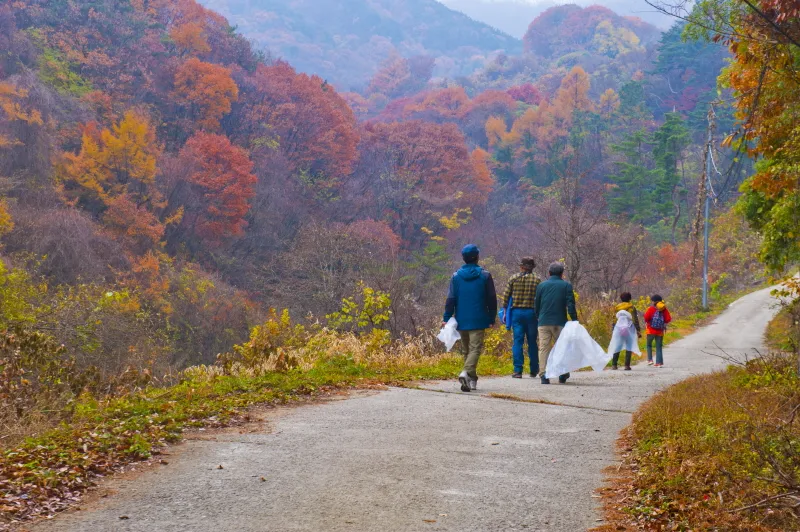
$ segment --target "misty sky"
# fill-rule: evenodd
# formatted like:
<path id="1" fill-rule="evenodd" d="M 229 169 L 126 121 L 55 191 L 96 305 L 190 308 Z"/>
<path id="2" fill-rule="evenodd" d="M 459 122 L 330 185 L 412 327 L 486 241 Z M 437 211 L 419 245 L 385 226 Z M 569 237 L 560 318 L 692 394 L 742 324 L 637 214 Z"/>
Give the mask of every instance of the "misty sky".
<path id="1" fill-rule="evenodd" d="M 572 3 L 584 6 L 598 4 L 609 8 L 621 15 L 632 15 L 637 16 L 653 24 L 662 29 L 666 29 L 673 23 L 673 19 L 657 12 L 643 0 L 575 0 L 571 1 L 537 0 L 438 0 L 449 7 L 463 12 L 475 19 L 487 23 L 516 37 L 522 37 L 531 21 L 541 12 L 554 5 Z"/>

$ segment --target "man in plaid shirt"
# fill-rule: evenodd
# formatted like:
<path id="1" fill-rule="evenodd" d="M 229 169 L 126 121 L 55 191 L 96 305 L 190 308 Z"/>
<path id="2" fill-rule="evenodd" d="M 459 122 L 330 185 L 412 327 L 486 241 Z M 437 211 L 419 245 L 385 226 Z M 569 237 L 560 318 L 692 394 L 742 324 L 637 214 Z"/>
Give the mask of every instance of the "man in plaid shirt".
<path id="1" fill-rule="evenodd" d="M 502 296 L 502 306 L 505 310 L 504 322 L 513 329 L 513 359 L 514 369 L 513 378 L 522 378 L 524 363 L 523 347 L 526 339 L 528 344 L 528 356 L 530 360 L 530 375 L 536 377 L 539 372 L 538 345 L 538 325 L 535 310 L 535 295 L 537 286 L 541 281 L 533 272 L 535 261 L 532 257 L 523 257 L 520 262 L 520 273 L 516 274 L 510 278 Z"/>

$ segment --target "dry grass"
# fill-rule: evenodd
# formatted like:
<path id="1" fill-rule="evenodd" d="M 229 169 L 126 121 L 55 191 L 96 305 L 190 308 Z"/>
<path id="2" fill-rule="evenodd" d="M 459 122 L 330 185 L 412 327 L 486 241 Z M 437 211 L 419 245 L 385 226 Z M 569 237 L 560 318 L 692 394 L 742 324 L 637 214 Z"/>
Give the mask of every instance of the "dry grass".
<path id="1" fill-rule="evenodd" d="M 708 376 L 695 377 L 671 387 L 655 396 L 642 407 L 620 441 L 623 461 L 618 473 L 612 474 L 609 486 L 600 492 L 606 497 L 606 517 L 609 524 L 597 530 L 730 530 L 765 531 L 798 529 L 797 504 L 800 500 L 800 426 L 795 416 L 800 406 L 800 385 L 790 357 L 772 356 Z"/>

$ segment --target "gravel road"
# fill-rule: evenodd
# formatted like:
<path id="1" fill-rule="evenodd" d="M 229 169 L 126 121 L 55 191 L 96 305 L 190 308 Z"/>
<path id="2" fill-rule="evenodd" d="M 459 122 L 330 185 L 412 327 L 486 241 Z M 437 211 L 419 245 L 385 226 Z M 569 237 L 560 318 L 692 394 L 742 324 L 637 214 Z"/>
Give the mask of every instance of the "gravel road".
<path id="1" fill-rule="evenodd" d="M 85 504 L 81 511 L 71 512 L 28 528 L 37 532 L 62 531 L 208 531 L 219 532 L 280 531 L 578 531 L 597 525 L 601 514 L 592 492 L 603 483 L 602 469 L 615 462 L 614 442 L 640 403 L 660 389 L 693 375 L 723 368 L 722 352 L 741 357 L 761 347 L 764 329 L 775 310 L 767 289 L 739 299 L 713 323 L 665 349 L 665 368 L 657 369 L 641 364 L 629 372 L 576 373 L 567 385 L 542 386 L 537 380 L 502 378 L 480 380 L 478 393 L 461 393 L 455 381 L 432 383 L 420 389 L 394 389 L 372 394 L 355 394 L 349 399 L 301 407 L 271 416 L 257 433 L 223 433 L 209 439 L 194 439 L 172 449 L 168 465 L 155 467 L 137 476 L 107 481 L 102 489 L 114 494 Z M 522 402 L 492 397 L 493 393 L 558 404 Z"/>

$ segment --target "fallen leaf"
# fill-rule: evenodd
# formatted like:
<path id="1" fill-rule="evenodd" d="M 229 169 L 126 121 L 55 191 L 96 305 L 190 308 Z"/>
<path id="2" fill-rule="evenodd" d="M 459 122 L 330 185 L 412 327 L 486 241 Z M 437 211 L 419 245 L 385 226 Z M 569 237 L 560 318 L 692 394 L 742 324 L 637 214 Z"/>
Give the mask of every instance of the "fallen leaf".
<path id="1" fill-rule="evenodd" d="M 122 520 L 128 520 L 129 518 L 129 516 L 125 515 L 119 516 L 119 519 Z"/>
<path id="2" fill-rule="evenodd" d="M 436 523 L 437 521 L 435 520 L 423 519 L 423 522 L 430 523 Z"/>
<path id="3" fill-rule="evenodd" d="M 224 469 L 223 465 L 220 464 L 217 469 L 220 470 Z"/>
<path id="4" fill-rule="evenodd" d="M 267 479 L 266 478 L 262 476 L 261 478 L 260 476 L 260 481 L 262 482 L 266 482 Z"/>

